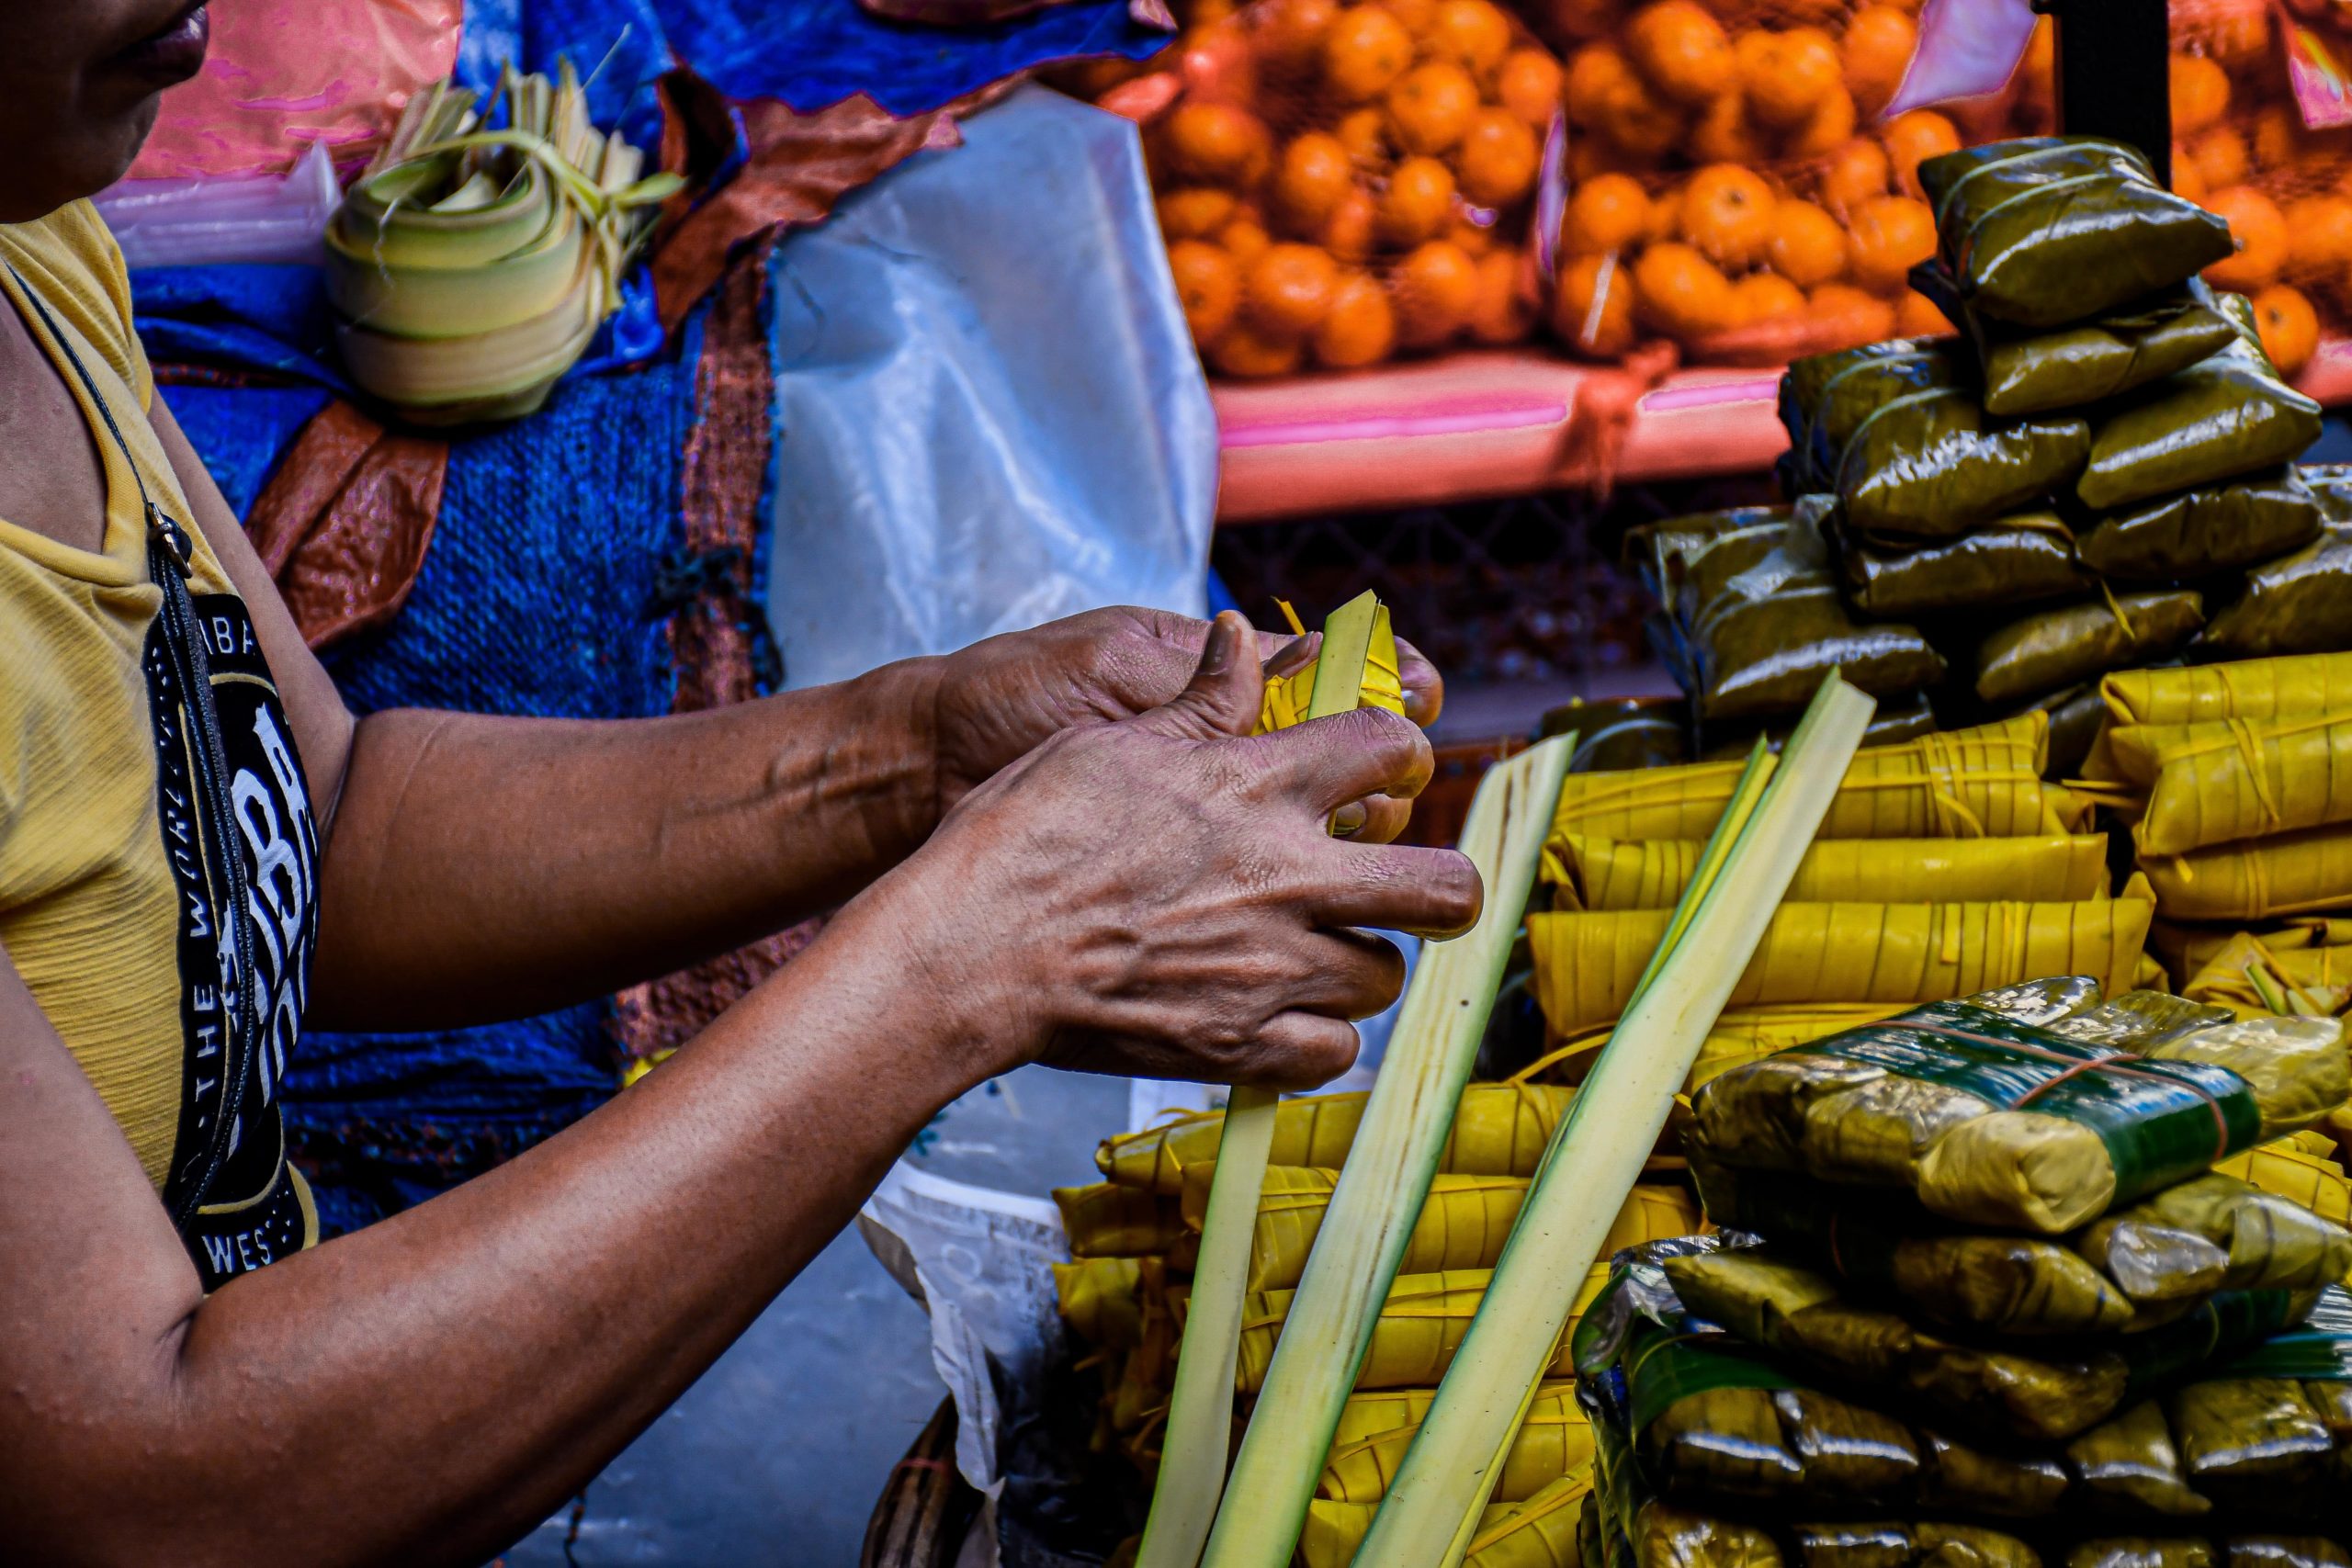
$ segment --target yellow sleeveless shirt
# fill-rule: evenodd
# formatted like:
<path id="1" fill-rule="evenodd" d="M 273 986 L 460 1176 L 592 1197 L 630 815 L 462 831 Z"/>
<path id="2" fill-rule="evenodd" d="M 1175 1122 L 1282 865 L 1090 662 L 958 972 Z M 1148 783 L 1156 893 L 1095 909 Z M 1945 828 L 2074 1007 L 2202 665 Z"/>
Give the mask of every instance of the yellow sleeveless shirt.
<path id="1" fill-rule="evenodd" d="M 317 837 L 291 737 L 240 599 L 198 531 L 169 462 L 145 417 L 154 389 L 131 322 L 129 283 L 119 250 L 93 208 L 79 201 L 35 223 L 0 227 L 0 286 L 76 399 L 105 467 L 108 507 L 102 551 L 79 550 L 0 520 L 0 945 L 107 1105 L 174 1214 L 209 1286 L 311 1243 L 317 1228 L 307 1190 L 285 1159 L 275 1089 L 299 1021 L 315 936 Z M 254 989 L 242 995 L 219 913 L 234 887 L 187 795 L 188 739 L 157 716 L 173 706 L 157 694 L 155 626 L 163 592 L 151 577 L 141 490 L 193 538 L 187 586 L 208 656 L 245 873 Z M 106 401 L 124 445 L 107 432 L 90 389 Z"/>

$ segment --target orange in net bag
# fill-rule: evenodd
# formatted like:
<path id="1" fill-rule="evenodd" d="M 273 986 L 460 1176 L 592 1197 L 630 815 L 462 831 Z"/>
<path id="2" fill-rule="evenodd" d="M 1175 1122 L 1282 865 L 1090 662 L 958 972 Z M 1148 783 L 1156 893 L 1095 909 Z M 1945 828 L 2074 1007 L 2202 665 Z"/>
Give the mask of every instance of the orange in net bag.
<path id="1" fill-rule="evenodd" d="M 1139 118 L 1172 271 L 1193 334 L 1211 367 L 1227 375 L 1258 378 L 1309 368 L 1349 370 L 1465 343 L 1511 344 L 1532 334 L 1541 299 L 1527 242 L 1546 133 L 1558 114 L 1563 79 L 1560 62 L 1496 0 L 1259 0 L 1236 9 L 1196 7 L 1185 39 L 1145 73 L 1108 84 L 1103 105 Z"/>

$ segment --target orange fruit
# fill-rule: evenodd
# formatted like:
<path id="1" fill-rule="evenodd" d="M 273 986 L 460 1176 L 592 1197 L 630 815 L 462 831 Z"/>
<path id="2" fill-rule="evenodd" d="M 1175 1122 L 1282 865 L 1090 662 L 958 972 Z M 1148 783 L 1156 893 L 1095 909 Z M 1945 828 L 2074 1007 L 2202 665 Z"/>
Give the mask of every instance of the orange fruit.
<path id="1" fill-rule="evenodd" d="M 1419 243 L 1439 233 L 1451 213 L 1454 194 L 1454 177 L 1445 164 L 1431 157 L 1412 157 L 1400 162 L 1374 202 L 1374 231 L 1384 243 L 1401 247 Z"/>
<path id="2" fill-rule="evenodd" d="M 1593 39 L 1613 32 L 1621 21 L 1621 0 L 1544 0 L 1544 4 L 1524 8 L 1546 36 L 1575 41 Z"/>
<path id="3" fill-rule="evenodd" d="M 1764 161 L 1769 154 L 1765 140 L 1747 116 L 1742 94 L 1736 89 L 1717 96 L 1701 110 L 1689 131 L 1684 151 L 1692 158 L 1705 163 L 1753 164 Z"/>
<path id="4" fill-rule="evenodd" d="M 1312 335 L 1312 347 L 1317 362 L 1332 368 L 1355 368 L 1376 364 L 1390 356 L 1396 343 L 1395 315 L 1386 291 L 1376 279 L 1358 272 L 1345 276 L 1334 290 L 1329 310 Z"/>
<path id="5" fill-rule="evenodd" d="M 1312 67 L 1320 57 L 1325 37 L 1340 11 L 1337 0 L 1260 0 L 1250 12 L 1255 50 L 1261 65 L 1279 73 L 1301 73 Z"/>
<path id="6" fill-rule="evenodd" d="M 1498 238 L 1492 226 L 1483 226 L 1472 220 L 1467 212 L 1457 212 L 1449 223 L 1442 238 L 1458 246 L 1475 258 L 1483 258 L 1496 248 Z"/>
<path id="7" fill-rule="evenodd" d="M 2210 190 L 2209 185 L 2185 150 L 2177 144 L 2173 149 L 2171 190 L 2186 199 L 2202 205 Z"/>
<path id="8" fill-rule="evenodd" d="M 1384 100 L 1388 130 L 1396 144 L 1408 154 L 1433 154 L 1444 152 L 1459 141 L 1481 101 L 1476 85 L 1461 66 L 1445 62 L 1430 62 L 1408 71 L 1388 91 Z"/>
<path id="9" fill-rule="evenodd" d="M 1247 110 L 1229 103 L 1187 101 L 1178 106 L 1167 118 L 1163 136 L 1170 164 L 1180 175 L 1201 182 L 1249 186 L 1262 176 L 1271 156 L 1271 137 L 1263 123 Z"/>
<path id="10" fill-rule="evenodd" d="M 1911 110 L 1888 122 L 1881 133 L 1897 186 L 1905 195 L 1916 197 L 1922 195 L 1917 174 L 1917 164 L 1928 158 L 1957 150 L 1962 143 L 1951 119 L 1934 110 Z"/>
<path id="11" fill-rule="evenodd" d="M 1934 255 L 1937 235 L 1932 212 L 1924 201 L 1905 197 L 1887 197 L 1866 204 L 1853 218 L 1850 232 L 1850 263 L 1853 280 L 1867 288 L 1892 296 L 1906 287 L 1910 266 Z"/>
<path id="12" fill-rule="evenodd" d="M 1190 331 L 1196 344 L 1209 344 L 1230 325 L 1238 310 L 1241 292 L 1241 275 L 1232 257 L 1219 247 L 1198 240 L 1185 239 L 1170 244 L 1168 254 L 1170 269 Z"/>
<path id="13" fill-rule="evenodd" d="M 1735 270 L 1747 267 L 1761 256 L 1773 237 L 1777 199 L 1771 186 L 1752 170 L 1735 164 L 1713 164 L 1692 175 L 1680 197 L 1680 229 L 1683 236 L 1711 261 Z"/>
<path id="14" fill-rule="evenodd" d="M 1157 198 L 1156 208 L 1164 237 L 1171 241 L 1209 238 L 1231 220 L 1239 203 L 1229 191 L 1215 187 L 1182 187 L 1166 191 Z"/>
<path id="15" fill-rule="evenodd" d="M 1541 49 L 1525 49 L 1509 54 L 1498 74 L 1497 100 L 1507 109 L 1532 127 L 1544 130 L 1563 106 L 1564 74 L 1561 66 Z"/>
<path id="16" fill-rule="evenodd" d="M 1627 154 L 1612 143 L 1597 137 L 1572 137 L 1568 147 L 1567 174 L 1571 186 L 1611 173 L 1623 173 L 1645 167 L 1645 161 Z"/>
<path id="17" fill-rule="evenodd" d="M 1828 155 L 1819 191 L 1824 204 L 1834 215 L 1849 216 L 1870 201 L 1888 194 L 1891 174 L 1885 149 L 1875 140 L 1858 138 L 1847 141 Z"/>
<path id="18" fill-rule="evenodd" d="M 1334 129 L 1334 134 L 1357 165 L 1373 166 L 1385 164 L 1392 152 L 1386 139 L 1385 116 L 1380 108 L 1367 106 L 1344 114 Z"/>
<path id="19" fill-rule="evenodd" d="M 2245 182 L 2251 171 L 2249 151 L 2245 137 L 2230 127 L 2215 126 L 2204 130 L 2176 150 L 2175 169 L 2177 174 L 2184 152 L 2205 189 L 2213 190 Z"/>
<path id="20" fill-rule="evenodd" d="M 1373 0 L 1373 3 L 1388 11 L 1417 39 L 1428 34 L 1433 27 L 1438 8 L 1438 0 Z"/>
<path id="21" fill-rule="evenodd" d="M 1272 246 L 1250 267 L 1243 297 L 1250 323 L 1270 337 L 1298 337 L 1313 330 L 1327 314 L 1339 282 L 1338 267 L 1330 254 L 1318 247 L 1299 243 L 1280 243 Z"/>
<path id="22" fill-rule="evenodd" d="M 1435 58 L 1461 65 L 1483 79 L 1489 78 L 1501 67 L 1511 50 L 1513 36 L 1510 23 L 1491 0 L 1440 0 L 1426 35 L 1425 51 Z"/>
<path id="23" fill-rule="evenodd" d="M 1396 265 L 1388 283 L 1397 317 L 1399 343 L 1408 347 L 1432 347 L 1450 340 L 1467 323 L 1478 295 L 1477 264 L 1459 247 L 1444 241 L 1431 241 L 1416 248 Z"/>
<path id="24" fill-rule="evenodd" d="M 1476 261 L 1475 299 L 1467 321 L 1468 333 L 1476 341 L 1490 344 L 1506 344 L 1522 341 L 1529 335 L 1534 321 L 1534 304 L 1523 286 L 1526 260 L 1515 248 L 1498 248 Z"/>
<path id="25" fill-rule="evenodd" d="M 1703 336 L 1723 331 L 1736 323 L 1736 304 L 1731 283 L 1704 254 L 1688 244 L 1668 243 L 1648 246 L 1634 265 L 1634 284 L 1640 316 L 1656 329 L 1678 339 Z"/>
<path id="26" fill-rule="evenodd" d="M 1952 335 L 1956 330 L 1939 309 L 1926 296 L 1916 290 L 1906 290 L 1896 303 L 1895 333 L 1905 337 L 1930 337 Z"/>
<path id="27" fill-rule="evenodd" d="M 1350 190 L 1324 225 L 1319 242 L 1333 256 L 1348 263 L 1361 263 L 1369 257 L 1374 246 L 1377 223 L 1377 201 L 1369 192 L 1360 186 Z"/>
<path id="28" fill-rule="evenodd" d="M 1644 162 L 1655 162 L 1676 151 L 1686 137 L 1687 118 L 1677 107 L 1649 87 L 1636 73 L 1630 73 L 1603 99 L 1598 130 L 1623 153 Z"/>
<path id="29" fill-rule="evenodd" d="M 1841 85 L 1835 86 L 1823 96 L 1811 118 L 1787 137 L 1782 151 L 1787 157 L 1812 159 L 1828 156 L 1843 147 L 1854 135 L 1857 113 L 1852 96 Z"/>
<path id="30" fill-rule="evenodd" d="M 1781 33 L 1760 30 L 1744 35 L 1737 51 L 1742 64 L 1740 85 L 1750 115 L 1761 125 L 1775 130 L 1788 130 L 1808 122 L 1830 92 L 1842 86 L 1844 73 L 1837 41 L 1819 28 L 1799 27 Z"/>
<path id="31" fill-rule="evenodd" d="M 1316 232 L 1353 186 L 1353 163 L 1345 146 L 1334 134 L 1311 130 L 1297 136 L 1284 148 L 1273 178 L 1271 198 L 1274 213 L 1287 229 L 1301 235 Z"/>
<path id="32" fill-rule="evenodd" d="M 1848 22 L 1839 47 L 1844 82 L 1860 108 L 1873 115 L 1891 100 L 1907 69 L 1917 45 L 1917 28 L 1910 16 L 1890 5 L 1869 5 L 1855 12 Z"/>
<path id="33" fill-rule="evenodd" d="M 2290 377 L 2299 373 L 2310 361 L 2318 345 L 2319 323 L 2312 303 L 2299 289 L 2284 285 L 2275 285 L 2261 290 L 2253 299 L 2252 303 L 2263 348 L 2281 375 Z"/>
<path id="34" fill-rule="evenodd" d="M 2175 52 L 2169 58 L 2169 90 L 2173 130 L 2176 136 L 2191 136 L 2219 122 L 2228 111 L 2231 91 L 2229 77 L 2220 63 L 2201 56 Z"/>
<path id="35" fill-rule="evenodd" d="M 1620 51 L 1606 41 L 1585 44 L 1570 56 L 1566 73 L 1563 102 L 1570 123 L 1584 128 L 1600 128 L 1604 106 L 1633 75 L 1633 68 Z"/>
<path id="36" fill-rule="evenodd" d="M 1654 0 L 1631 16 L 1623 33 L 1628 57 L 1651 85 L 1672 101 L 1696 107 L 1729 89 L 1736 77 L 1737 64 L 1730 42 L 1718 20 L 1695 0 Z"/>
<path id="37" fill-rule="evenodd" d="M 2264 169 L 2277 168 L 2296 162 L 2303 149 L 2307 134 L 2295 108 L 2289 104 L 2274 103 L 2264 106 L 2256 116 L 2251 148 L 2255 166 Z"/>
<path id="38" fill-rule="evenodd" d="M 1736 325 L 1750 326 L 1799 319 L 1806 313 L 1808 301 L 1804 292 L 1790 280 L 1768 270 L 1743 276 L 1733 285 L 1733 307 Z"/>
<path id="39" fill-rule="evenodd" d="M 1272 336 L 1262 333 L 1247 321 L 1237 321 L 1210 345 L 1206 356 L 1218 370 L 1236 377 L 1269 377 L 1287 374 L 1298 368 L 1303 355 L 1302 341 L 1295 336 Z"/>
<path id="40" fill-rule="evenodd" d="M 1629 352 L 1636 343 L 1634 287 L 1630 269 L 1612 256 L 1575 257 L 1562 269 L 1554 296 L 1550 320 L 1555 334 L 1570 346 L 1592 356 L 1613 359 Z"/>
<path id="41" fill-rule="evenodd" d="M 1238 218 L 1216 236 L 1217 242 L 1234 260 L 1237 265 L 1245 268 L 1254 264 L 1272 245 L 1272 240 L 1264 228 L 1252 218 Z"/>
<path id="42" fill-rule="evenodd" d="M 2055 30 L 2052 18 L 2045 16 L 2038 17 L 2025 51 L 2012 77 L 2012 85 L 2020 96 L 2038 103 L 2050 102 L 2054 93 Z"/>
<path id="43" fill-rule="evenodd" d="M 2255 65 L 2267 51 L 2269 37 L 2269 7 L 2245 0 L 2226 4 L 2208 3 L 2183 9 L 2183 15 L 2171 28 L 2175 39 L 2188 43 L 2199 52 L 2212 57 L 2230 69 Z M 2308 17 L 2321 7 L 2298 3 L 2290 8 Z M 2337 6 L 2334 14 L 2339 21 L 2345 13 Z"/>
<path id="44" fill-rule="evenodd" d="M 1650 202 L 1640 183 L 1623 174 L 1605 174 L 1578 185 L 1569 198 L 1562 221 L 1561 243 L 1568 254 L 1596 254 L 1629 249 L 1645 235 L 1650 218 Z"/>
<path id="45" fill-rule="evenodd" d="M 1846 231 L 1822 207 L 1803 200 L 1782 199 L 1774 206 L 1765 254 L 1772 267 L 1800 288 L 1811 288 L 1843 276 L 1849 265 L 1849 243 Z"/>
<path id="46" fill-rule="evenodd" d="M 1533 186 L 1541 158 L 1541 147 L 1533 131 L 1524 121 L 1500 107 L 1487 107 L 1476 112 L 1452 156 L 1463 195 L 1476 204 L 1490 208 L 1507 206 L 1521 198 Z"/>
<path id="47" fill-rule="evenodd" d="M 1825 346 L 1847 347 L 1883 340 L 1893 335 L 1897 317 L 1896 307 L 1887 299 L 1849 285 L 1832 283 L 1814 290 L 1809 298 L 1808 317 L 1825 333 Z"/>
<path id="48" fill-rule="evenodd" d="M 2352 266 L 2352 199 L 2339 194 L 2324 194 L 2300 198 L 2289 204 L 2283 214 L 2289 232 L 2288 262 L 2292 267 L 2316 269 Z"/>
<path id="49" fill-rule="evenodd" d="M 1322 53 L 1325 82 L 1340 98 L 1351 103 L 1368 102 L 1385 91 L 1412 64 L 1414 42 L 1405 26 L 1392 12 L 1376 6 L 1363 6 L 1340 14 L 1331 24 L 1324 37 Z"/>
<path id="50" fill-rule="evenodd" d="M 2270 198 L 2248 186 L 2242 185 L 2213 192 L 2205 204 L 2208 209 L 2227 219 L 2239 247 L 2236 254 L 2206 268 L 2203 275 L 2213 287 L 2251 293 L 2274 282 L 2290 255 L 2290 236 L 2286 219 Z"/>

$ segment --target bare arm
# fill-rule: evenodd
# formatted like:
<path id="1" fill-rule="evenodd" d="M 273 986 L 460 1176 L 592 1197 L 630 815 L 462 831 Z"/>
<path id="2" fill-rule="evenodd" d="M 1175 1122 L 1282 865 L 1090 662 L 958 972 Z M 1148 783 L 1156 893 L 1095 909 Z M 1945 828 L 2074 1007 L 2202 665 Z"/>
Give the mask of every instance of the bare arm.
<path id="1" fill-rule="evenodd" d="M 643 1083 L 508 1166 L 392 1220 L 236 1280 L 206 1298 L 134 1156 L 4 956 L 0 963 L 0 1557 L 83 1564 L 474 1564 L 568 1497 L 697 1374 L 837 1228 L 926 1116 L 966 1086 L 1024 1059 L 1301 1085 L 1343 1068 L 1354 1047 L 1346 1023 L 1394 996 L 1400 970 L 1393 951 L 1339 928 L 1360 924 L 1452 930 L 1476 918 L 1476 875 L 1452 853 L 1337 842 L 1322 828 L 1331 807 L 1381 789 L 1409 796 L 1429 776 L 1427 744 L 1392 715 L 1351 714 L 1272 738 L 1238 738 L 1255 713 L 1260 675 L 1230 632 L 1178 703 L 1124 723 L 1069 732 L 970 794 L 922 851 L 851 903 L 819 942 Z"/>

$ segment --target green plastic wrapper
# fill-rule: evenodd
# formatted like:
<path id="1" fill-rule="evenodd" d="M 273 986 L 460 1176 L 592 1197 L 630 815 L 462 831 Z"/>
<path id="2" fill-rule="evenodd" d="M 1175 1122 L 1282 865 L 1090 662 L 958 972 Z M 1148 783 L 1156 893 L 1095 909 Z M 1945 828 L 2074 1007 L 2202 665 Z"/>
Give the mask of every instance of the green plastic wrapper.
<path id="1" fill-rule="evenodd" d="M 2112 604 L 2104 598 L 2030 614 L 1992 632 L 1978 646 L 1974 688 L 1981 700 L 1995 705 L 2013 703 L 2088 682 L 2110 671 L 2159 661 L 2179 652 L 2203 626 L 2201 595 L 2194 590 L 2181 589 L 2119 595 Z"/>
<path id="2" fill-rule="evenodd" d="M 1930 260 L 1912 269 L 1911 285 L 1934 303 L 1973 344 L 1983 368 L 1984 401 L 1988 412 L 2007 416 L 2076 408 L 2112 398 L 2187 367 L 2225 346 L 2233 334 L 2231 323 L 2213 304 L 2211 291 L 2198 279 L 2081 321 L 2046 330 L 2021 329 L 1988 320 L 1962 303 L 1957 285 L 1939 261 Z"/>
<path id="3" fill-rule="evenodd" d="M 1909 1189 L 1930 1211 L 1964 1224 L 2063 1235 L 2118 1206 L 2203 1174 L 2217 1159 L 2315 1122 L 2346 1080 L 2343 1043 L 2291 1027 L 2303 1021 L 2262 1020 L 2134 1043 L 2143 1055 L 2122 1055 L 2112 1032 L 2096 1043 L 2075 1039 L 1973 998 L 1931 1004 L 1731 1069 L 1698 1090 L 1686 1139 L 1699 1156 L 1738 1168 L 1799 1171 L 1827 1181 Z"/>
<path id="4" fill-rule="evenodd" d="M 2102 512 L 2281 465 L 2300 455 L 2321 434 L 2321 406 L 2280 379 L 2252 335 L 2250 321 L 2245 333 L 2197 365 L 2131 395 L 2099 424 L 2075 491 L 2085 506 Z M 2233 312 L 2244 308 L 2241 297 L 2228 296 L 2225 303 Z"/>
<path id="5" fill-rule="evenodd" d="M 2226 220 L 2163 188 L 2142 154 L 2116 142 L 2087 137 L 2041 137 L 1990 143 L 1927 159 L 1917 175 L 1937 220 L 1940 250 L 1961 302 L 1982 317 L 2026 327 L 2052 328 L 2093 318 L 2186 281 L 2235 250 Z"/>
<path id="6" fill-rule="evenodd" d="M 1905 618 L 1953 610 L 2021 604 L 2079 595 L 2095 585 L 2076 562 L 2071 532 L 2053 512 L 2018 513 L 1945 543 L 1908 548 L 1884 547 L 1851 532 L 1842 534 L 1840 554 L 1843 581 L 1855 607 L 1875 616 Z"/>
<path id="7" fill-rule="evenodd" d="M 2226 484 L 2186 491 L 2112 513 L 2076 535 L 2076 548 L 2083 565 L 2111 580 L 2141 582 L 2175 581 L 2245 567 L 2300 549 L 2321 536 L 2321 504 L 2290 466 L 2270 473 Z"/>

